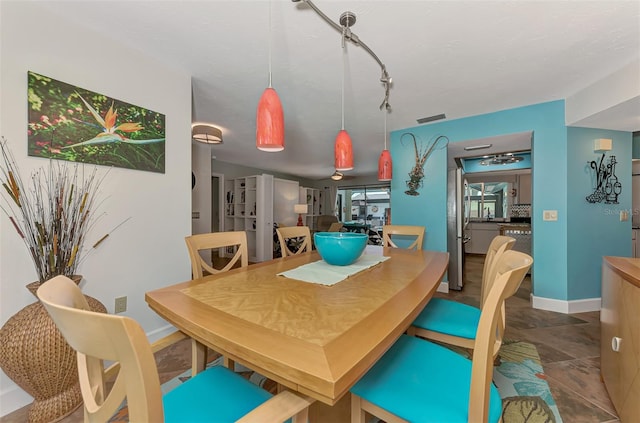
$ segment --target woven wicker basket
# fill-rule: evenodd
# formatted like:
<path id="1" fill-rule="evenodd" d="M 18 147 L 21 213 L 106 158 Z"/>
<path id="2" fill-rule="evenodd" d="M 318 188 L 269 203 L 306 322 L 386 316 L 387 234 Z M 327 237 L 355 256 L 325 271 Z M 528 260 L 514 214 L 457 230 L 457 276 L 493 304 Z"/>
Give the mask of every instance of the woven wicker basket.
<path id="1" fill-rule="evenodd" d="M 83 403 L 78 381 L 76 354 L 66 342 L 42 305 L 39 301 L 25 307 L 9 319 L 0 330 L 0 367 L 15 383 L 34 398 L 28 413 L 28 422 L 55 422 L 72 413 Z M 86 296 L 90 306 L 93 311 L 107 312 L 105 306 L 94 298 Z M 38 282 L 27 286 L 34 295 Z"/>

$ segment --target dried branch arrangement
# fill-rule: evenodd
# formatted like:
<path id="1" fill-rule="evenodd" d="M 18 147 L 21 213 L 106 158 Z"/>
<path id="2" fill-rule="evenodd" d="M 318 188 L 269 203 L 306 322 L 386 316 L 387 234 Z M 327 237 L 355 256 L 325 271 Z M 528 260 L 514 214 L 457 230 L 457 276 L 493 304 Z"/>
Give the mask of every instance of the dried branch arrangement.
<path id="1" fill-rule="evenodd" d="M 103 178 L 97 177 L 97 168 L 93 168 L 88 175 L 79 175 L 84 169 L 77 164 L 71 166 L 51 159 L 47 168 L 41 168 L 33 172 L 27 184 L 23 181 L 15 159 L 8 147 L 4 136 L 0 142 L 0 181 L 3 187 L 2 196 L 4 204 L 0 204 L 0 208 L 9 218 L 28 250 L 35 266 L 40 284 L 56 275 L 73 276 L 83 258 L 83 247 L 88 231 L 95 222 L 94 215 L 97 205 L 97 193 Z"/>
<path id="2" fill-rule="evenodd" d="M 411 196 L 415 196 L 419 195 L 418 189 L 422 187 L 424 176 L 424 165 L 434 149 L 438 144 L 440 140 L 444 140 L 444 145 L 440 145 L 437 149 L 446 148 L 449 139 L 445 136 L 439 136 L 430 144 L 424 145 L 421 143 L 420 149 L 413 133 L 403 133 L 400 139 L 402 143 L 403 136 L 407 135 L 412 138 L 415 155 L 415 164 L 409 173 L 409 178 L 406 182 L 408 189 L 404 193 Z"/>

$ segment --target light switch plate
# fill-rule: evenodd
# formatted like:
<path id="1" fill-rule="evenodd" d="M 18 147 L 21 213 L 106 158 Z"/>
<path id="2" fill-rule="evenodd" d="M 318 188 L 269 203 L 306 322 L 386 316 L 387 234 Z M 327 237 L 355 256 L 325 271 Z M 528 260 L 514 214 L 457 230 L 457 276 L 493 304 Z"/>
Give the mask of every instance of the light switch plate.
<path id="1" fill-rule="evenodd" d="M 558 219 L 558 217 L 557 210 L 544 210 L 543 213 L 543 221 L 557 221 Z"/>
<path id="2" fill-rule="evenodd" d="M 628 216 L 628 211 L 624 210 L 621 210 L 620 213 L 620 221 L 623 222 L 628 221 L 629 215 Z"/>

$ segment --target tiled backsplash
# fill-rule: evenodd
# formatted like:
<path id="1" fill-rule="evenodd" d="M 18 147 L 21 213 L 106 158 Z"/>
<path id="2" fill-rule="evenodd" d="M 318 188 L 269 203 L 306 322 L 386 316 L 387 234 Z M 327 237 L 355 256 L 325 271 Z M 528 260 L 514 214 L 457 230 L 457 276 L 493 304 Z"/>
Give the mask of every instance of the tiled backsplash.
<path id="1" fill-rule="evenodd" d="M 513 204 L 510 208 L 510 217 L 531 217 L 531 204 Z"/>

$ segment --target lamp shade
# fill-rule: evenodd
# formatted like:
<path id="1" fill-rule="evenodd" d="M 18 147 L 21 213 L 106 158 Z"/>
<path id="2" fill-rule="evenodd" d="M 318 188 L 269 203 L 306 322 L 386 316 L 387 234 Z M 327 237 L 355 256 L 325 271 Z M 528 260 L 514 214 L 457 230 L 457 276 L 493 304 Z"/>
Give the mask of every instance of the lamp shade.
<path id="1" fill-rule="evenodd" d="M 257 109 L 256 126 L 256 147 L 260 150 L 270 152 L 276 152 L 284 150 L 284 121 L 282 105 L 275 89 L 268 87 L 263 93 L 259 101 Z"/>
<path id="2" fill-rule="evenodd" d="M 192 126 L 192 138 L 196 141 L 201 142 L 207 144 L 223 144 L 222 130 L 212 125 L 204 124 L 196 124 Z"/>
<path id="3" fill-rule="evenodd" d="M 351 139 L 346 130 L 342 129 L 339 132 L 335 140 L 334 152 L 335 156 L 335 169 L 338 171 L 345 171 L 352 170 L 354 166 L 353 163 L 353 152 Z"/>
<path id="4" fill-rule="evenodd" d="M 384 149 L 381 154 L 379 158 L 378 167 L 378 181 L 391 181 L 392 177 L 392 160 L 390 152 L 388 149 Z"/>
<path id="5" fill-rule="evenodd" d="M 612 139 L 606 139 L 602 138 L 604 139 L 596 139 L 594 145 L 594 151 L 597 152 L 608 151 L 612 150 Z"/>
<path id="6" fill-rule="evenodd" d="M 294 207 L 294 212 L 298 214 L 306 214 L 308 210 L 307 204 L 295 204 Z"/>

